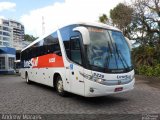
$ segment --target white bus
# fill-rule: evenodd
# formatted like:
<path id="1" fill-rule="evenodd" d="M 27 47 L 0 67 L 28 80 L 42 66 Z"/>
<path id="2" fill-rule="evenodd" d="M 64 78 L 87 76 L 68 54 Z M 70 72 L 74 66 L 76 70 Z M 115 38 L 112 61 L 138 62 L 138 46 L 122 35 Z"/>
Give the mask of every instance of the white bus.
<path id="1" fill-rule="evenodd" d="M 119 29 L 99 23 L 76 23 L 60 28 L 56 30 L 50 34 L 40 38 L 36 40 L 28 46 L 21 51 L 21 60 L 23 68 L 21 68 L 21 74 L 22 78 L 25 78 L 27 83 L 29 83 L 32 81 L 50 86 L 55 87 L 59 95 L 65 96 L 66 92 L 70 92 L 76 94 L 87 97 L 104 96 L 110 94 L 125 92 L 133 89 L 135 81 L 134 75 L 134 71 L 131 60 L 130 46 Z"/>
<path id="2" fill-rule="evenodd" d="M 20 63 L 21 63 L 20 60 L 16 60 L 15 59 L 14 64 L 15 73 L 18 73 L 19 75 L 19 70 L 21 66 Z"/>

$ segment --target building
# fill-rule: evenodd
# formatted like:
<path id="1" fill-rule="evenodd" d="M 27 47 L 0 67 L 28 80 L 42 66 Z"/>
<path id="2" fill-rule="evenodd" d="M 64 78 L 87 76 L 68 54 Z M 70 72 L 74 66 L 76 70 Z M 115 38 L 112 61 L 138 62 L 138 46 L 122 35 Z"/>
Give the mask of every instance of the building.
<path id="1" fill-rule="evenodd" d="M 24 42 L 24 26 L 20 23 L 16 21 L 12 20 L 10 20 L 0 19 L 0 74 L 11 73 L 15 72 L 14 71 L 14 62 L 16 59 L 16 50 L 21 50 L 23 48 L 22 43 L 23 40 Z"/>
<path id="2" fill-rule="evenodd" d="M 16 55 L 16 50 L 14 48 L 8 47 L 0 47 L 0 74 L 7 74 L 14 73 L 14 63 Z"/>
<path id="3" fill-rule="evenodd" d="M 23 48 L 22 41 L 24 41 L 24 25 L 23 25 L 20 23 L 14 20 L 9 20 L 9 25 L 13 30 L 13 47 L 17 49 L 15 50 L 21 50 Z"/>
<path id="4" fill-rule="evenodd" d="M 0 46 L 13 47 L 13 30 L 11 26 L 9 24 L 9 20 L 0 19 Z"/>

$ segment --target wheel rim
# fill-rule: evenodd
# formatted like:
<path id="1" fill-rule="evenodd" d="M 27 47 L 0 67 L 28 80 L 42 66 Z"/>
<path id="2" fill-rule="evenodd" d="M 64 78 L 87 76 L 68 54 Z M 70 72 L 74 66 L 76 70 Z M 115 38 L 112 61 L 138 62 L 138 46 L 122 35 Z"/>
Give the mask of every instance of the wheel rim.
<path id="1" fill-rule="evenodd" d="M 63 84 L 62 80 L 58 80 L 57 85 L 57 91 L 61 93 L 63 92 Z"/>

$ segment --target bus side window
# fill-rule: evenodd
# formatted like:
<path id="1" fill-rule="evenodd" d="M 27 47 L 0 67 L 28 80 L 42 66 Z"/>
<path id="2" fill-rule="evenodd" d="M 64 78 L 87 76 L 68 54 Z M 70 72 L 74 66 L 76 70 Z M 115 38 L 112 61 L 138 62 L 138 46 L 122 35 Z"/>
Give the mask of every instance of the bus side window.
<path id="1" fill-rule="evenodd" d="M 69 41 L 64 41 L 63 40 L 66 51 L 67 56 L 70 60 L 70 41 L 68 40 Z"/>
<path id="2" fill-rule="evenodd" d="M 50 35 L 45 38 L 44 39 L 43 48 L 44 46 L 44 53 L 47 54 L 54 53 L 60 56 L 61 56 L 61 52 L 58 38 L 57 32 L 54 32 L 54 33 Z"/>
<path id="3" fill-rule="evenodd" d="M 80 39 L 77 35 L 77 37 L 71 37 L 70 42 L 71 47 L 70 45 L 71 52 L 71 60 L 76 63 L 81 64 L 82 64 L 81 50 L 80 47 Z"/>

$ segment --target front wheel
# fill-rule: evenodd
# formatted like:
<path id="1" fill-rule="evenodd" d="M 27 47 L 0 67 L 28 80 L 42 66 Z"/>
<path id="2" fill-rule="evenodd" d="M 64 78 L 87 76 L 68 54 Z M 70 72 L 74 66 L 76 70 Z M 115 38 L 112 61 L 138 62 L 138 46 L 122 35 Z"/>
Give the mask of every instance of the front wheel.
<path id="1" fill-rule="evenodd" d="M 62 78 L 59 76 L 58 76 L 56 80 L 56 91 L 57 91 L 59 95 L 64 96 L 66 96 L 66 92 L 64 90 Z"/>

